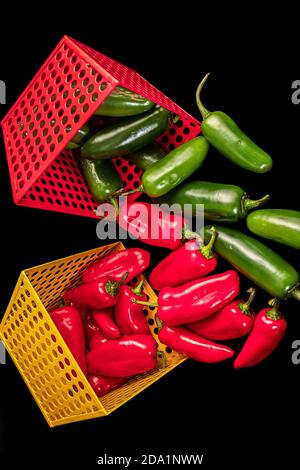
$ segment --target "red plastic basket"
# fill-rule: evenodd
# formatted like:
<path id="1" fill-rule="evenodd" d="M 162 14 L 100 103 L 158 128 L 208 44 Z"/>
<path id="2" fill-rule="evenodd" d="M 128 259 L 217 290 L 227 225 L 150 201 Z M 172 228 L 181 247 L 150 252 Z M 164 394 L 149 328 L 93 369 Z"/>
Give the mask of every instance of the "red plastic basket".
<path id="1" fill-rule="evenodd" d="M 96 217 L 94 210 L 98 204 L 88 190 L 77 161 L 71 151 L 64 149 L 71 139 L 118 84 L 136 92 L 179 115 L 181 119 L 156 141 L 167 151 L 196 136 L 200 131 L 200 123 L 148 82 L 135 71 L 121 64 L 65 35 L 58 45 L 2 121 L 2 125 L 14 201 L 19 205 L 92 217 Z M 122 158 L 117 158 L 113 160 L 127 190 L 135 189 L 140 183 L 141 171 L 133 164 Z"/>

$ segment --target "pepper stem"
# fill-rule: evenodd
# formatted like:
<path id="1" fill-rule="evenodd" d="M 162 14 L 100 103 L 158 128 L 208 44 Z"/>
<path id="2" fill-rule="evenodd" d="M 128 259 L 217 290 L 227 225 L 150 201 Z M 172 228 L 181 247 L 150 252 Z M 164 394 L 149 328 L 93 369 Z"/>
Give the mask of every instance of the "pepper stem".
<path id="1" fill-rule="evenodd" d="M 203 119 L 204 119 L 209 115 L 209 111 L 205 108 L 200 98 L 200 95 L 204 85 L 210 74 L 211 73 L 207 73 L 200 83 L 197 89 L 196 94 L 196 102 L 201 114 Z"/>
<path id="2" fill-rule="evenodd" d="M 242 313 L 250 316 L 251 314 L 251 312 L 250 307 L 256 295 L 257 290 L 255 289 L 257 288 L 252 287 L 247 290 L 247 293 L 249 293 L 249 296 L 246 302 L 242 302 L 238 304 L 239 309 L 243 312 Z"/>
<path id="3" fill-rule="evenodd" d="M 143 186 L 141 184 L 139 187 L 133 190 L 132 190 L 125 192 L 121 193 L 122 198 L 124 196 L 125 196 L 139 192 L 144 192 Z"/>
<path id="4" fill-rule="evenodd" d="M 217 232 L 214 226 L 210 227 L 211 237 L 208 243 L 207 244 L 202 246 L 200 250 L 201 254 L 207 259 L 210 259 L 214 257 L 214 254 L 212 253 L 212 249 L 214 245 L 217 236 Z"/>
<path id="5" fill-rule="evenodd" d="M 157 359 L 160 358 L 161 358 L 162 362 L 162 368 L 165 368 L 166 366 L 166 356 L 164 352 L 159 350 L 158 350 L 156 354 Z"/>
<path id="6" fill-rule="evenodd" d="M 117 201 L 115 197 L 110 197 L 108 200 L 112 205 L 115 211 L 115 217 L 117 218 L 119 214 L 119 206 Z"/>
<path id="7" fill-rule="evenodd" d="M 132 299 L 132 302 L 138 304 L 151 307 L 157 307 L 159 306 L 158 303 L 145 301 L 141 301 L 136 299 Z"/>
<path id="8" fill-rule="evenodd" d="M 182 238 L 186 240 L 194 239 L 201 240 L 201 242 L 203 242 L 202 237 L 197 233 L 189 229 L 185 226 L 184 227 L 182 230 Z"/>
<path id="9" fill-rule="evenodd" d="M 132 288 L 131 289 L 131 290 L 134 295 L 141 296 L 143 291 L 143 289 L 144 279 L 140 279 L 142 280 L 138 283 L 138 285 Z"/>
<path id="10" fill-rule="evenodd" d="M 163 326 L 163 324 L 159 317 L 157 316 L 159 315 L 155 315 L 155 318 L 158 329 L 158 332 L 160 332 Z"/>
<path id="11" fill-rule="evenodd" d="M 270 200 L 271 196 L 268 194 L 257 200 L 252 200 L 246 197 L 245 198 L 242 202 L 243 207 L 243 211 L 246 213 L 250 210 L 254 208 L 258 207 L 265 204 L 266 202 Z"/>
<path id="12" fill-rule="evenodd" d="M 282 317 L 278 309 L 279 309 L 279 303 L 278 299 L 274 298 L 272 300 L 271 298 L 268 302 L 269 305 L 272 306 L 272 309 L 267 311 L 266 314 L 267 317 L 273 320 L 280 320 Z"/>
<path id="13" fill-rule="evenodd" d="M 125 281 L 129 274 L 128 272 L 125 272 L 123 276 L 120 281 L 109 280 L 106 284 L 105 287 L 106 292 L 113 297 L 114 297 L 118 294 L 119 290 L 121 284 Z"/>
<path id="14" fill-rule="evenodd" d="M 300 289 L 298 285 L 296 287 L 292 289 L 293 290 L 289 293 L 289 297 L 292 297 L 299 301 L 300 301 Z"/>

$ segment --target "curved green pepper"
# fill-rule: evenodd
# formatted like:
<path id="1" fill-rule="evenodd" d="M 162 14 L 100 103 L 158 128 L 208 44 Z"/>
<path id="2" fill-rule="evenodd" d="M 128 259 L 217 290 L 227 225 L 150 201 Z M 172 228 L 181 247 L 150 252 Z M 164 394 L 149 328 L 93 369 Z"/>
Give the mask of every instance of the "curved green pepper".
<path id="1" fill-rule="evenodd" d="M 76 143 L 75 143 L 71 140 L 66 146 L 65 148 L 68 150 L 74 150 L 80 148 L 80 145 Z"/>
<path id="2" fill-rule="evenodd" d="M 141 190 L 145 192 L 148 196 L 155 198 L 164 195 L 181 183 L 198 169 L 203 164 L 209 149 L 209 145 L 207 141 L 202 135 L 186 142 L 172 151 L 159 161 L 150 167 L 143 173 L 141 181 Z"/>
<path id="3" fill-rule="evenodd" d="M 104 116 L 121 117 L 132 116 L 136 115 L 141 114 L 151 109 L 155 104 L 151 101 L 121 86 L 117 86 L 95 112 L 96 115 Z"/>
<path id="4" fill-rule="evenodd" d="M 196 101 L 202 116 L 203 120 L 201 128 L 203 134 L 211 144 L 224 156 L 240 167 L 256 173 L 264 173 L 268 171 L 272 168 L 272 158 L 245 135 L 233 120 L 226 114 L 220 111 L 209 112 L 203 105 L 200 99 L 200 94 L 204 84 L 210 74 L 207 74 L 199 85 L 196 94 Z"/>
<path id="5" fill-rule="evenodd" d="M 82 170 L 87 184 L 91 193 L 98 202 L 103 202 L 108 201 L 115 202 L 111 199 L 119 193 L 122 188 L 122 182 L 111 161 L 94 161 L 85 159 L 81 161 Z"/>
<path id="6" fill-rule="evenodd" d="M 170 205 L 177 203 L 182 207 L 186 204 L 192 204 L 192 216 L 198 216 L 197 204 L 204 204 L 204 216 L 206 220 L 228 222 L 236 222 L 243 218 L 247 215 L 248 211 L 263 204 L 270 199 L 270 195 L 266 195 L 260 199 L 256 200 L 250 200 L 243 189 L 237 186 L 233 185 L 201 181 L 193 181 L 182 184 L 161 198 L 163 202 L 167 203 Z"/>
<path id="7" fill-rule="evenodd" d="M 247 225 L 250 231 L 259 236 L 279 242 L 297 249 L 300 249 L 300 211 L 281 209 L 267 209 L 265 210 L 261 210 L 255 211 L 247 217 Z"/>
<path id="8" fill-rule="evenodd" d="M 81 156 L 84 158 L 94 159 L 94 160 L 111 158 L 119 156 L 123 156 L 131 152 L 138 150 L 152 142 L 156 138 L 168 129 L 170 115 L 169 111 L 161 107 L 156 108 L 147 112 L 140 116 L 124 119 L 99 131 L 86 142 L 81 149 Z"/>
<path id="9" fill-rule="evenodd" d="M 214 249 L 219 255 L 225 259 L 244 275 L 267 292 L 273 297 L 285 299 L 289 297 L 293 297 L 300 301 L 300 290 L 298 286 L 299 278 L 298 272 L 284 259 L 272 250 L 257 240 L 236 230 L 231 228 L 213 225 L 217 232 L 217 238 L 215 242 Z M 209 240 L 211 236 L 211 232 L 210 227 L 205 226 L 205 239 Z"/>
<path id="10" fill-rule="evenodd" d="M 144 171 L 152 165 L 162 159 L 167 153 L 156 143 L 152 143 L 135 152 L 128 154 L 126 158 L 127 158 L 132 162 L 139 168 Z"/>

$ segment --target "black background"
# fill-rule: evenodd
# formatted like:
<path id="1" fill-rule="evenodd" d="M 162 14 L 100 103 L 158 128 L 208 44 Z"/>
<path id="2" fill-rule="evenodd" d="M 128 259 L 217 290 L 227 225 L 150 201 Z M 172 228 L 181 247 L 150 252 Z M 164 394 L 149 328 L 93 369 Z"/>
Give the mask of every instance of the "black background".
<path id="1" fill-rule="evenodd" d="M 12 463 L 30 462 L 32 466 L 54 461 L 59 469 L 63 462 L 76 463 L 81 459 L 87 468 L 94 468 L 97 456 L 105 454 L 138 456 L 143 453 L 203 453 L 206 467 L 219 468 L 223 465 L 242 468 L 246 465 L 281 463 L 288 468 L 299 461 L 297 442 L 299 414 L 299 368 L 291 363 L 292 341 L 300 338 L 299 304 L 292 300 L 281 304 L 288 321 L 288 331 L 281 345 L 271 358 L 253 369 L 234 371 L 230 362 L 217 365 L 205 365 L 188 361 L 108 417 L 60 427 L 50 430 L 9 358 L 6 366 L 0 366 L 0 448 Z M 291 103 L 291 82 L 299 77 L 295 41 L 286 37 L 284 45 L 277 31 L 262 30 L 258 36 L 259 24 L 253 24 L 249 32 L 212 29 L 206 33 L 198 26 L 204 23 L 200 14 L 190 26 L 192 16 L 167 22 L 156 16 L 146 23 L 142 15 L 128 15 L 122 23 L 114 21 L 115 10 L 107 20 L 99 16 L 99 26 L 76 30 L 65 28 L 14 30 L 14 41 L 8 40 L 8 31 L 1 33 L 1 79 L 7 83 L 7 105 L 0 108 L 2 118 L 63 35 L 67 34 L 136 69 L 172 99 L 193 115 L 199 116 L 194 100 L 194 91 L 204 72 L 212 72 L 202 97 L 208 108 L 226 111 L 264 148 L 272 154 L 275 168 L 268 175 L 255 175 L 235 167 L 212 150 L 201 172 L 201 179 L 229 182 L 242 186 L 255 198 L 269 191 L 272 195 L 271 206 L 299 209 L 299 122 L 300 108 Z M 1 142 L 0 191 L 1 248 L 1 279 L 0 318 L 4 312 L 21 269 L 95 247 L 100 243 L 95 234 L 96 222 L 90 219 L 14 206 L 12 201 L 4 149 Z M 299 269 L 300 257 L 293 249 L 269 243 Z M 255 303 L 256 310 L 263 306 L 268 297 L 261 293 Z M 152 265 L 166 253 L 152 249 Z"/>

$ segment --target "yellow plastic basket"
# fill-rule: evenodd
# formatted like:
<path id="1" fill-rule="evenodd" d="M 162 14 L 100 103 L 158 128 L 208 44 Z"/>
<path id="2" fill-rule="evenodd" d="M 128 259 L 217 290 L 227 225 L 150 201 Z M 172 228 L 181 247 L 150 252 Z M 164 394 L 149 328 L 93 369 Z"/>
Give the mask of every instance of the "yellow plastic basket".
<path id="1" fill-rule="evenodd" d="M 157 368 L 149 373 L 133 378 L 123 386 L 99 399 L 96 395 L 51 319 L 48 311 L 59 304 L 64 291 L 80 282 L 82 274 L 88 266 L 112 252 L 124 250 L 124 244 L 117 242 L 22 271 L 0 326 L 0 337 L 47 421 L 50 427 L 92 418 L 106 416 L 176 367 L 186 358 L 176 352 L 166 352 L 167 365 L 164 369 L 159 362 Z M 154 318 L 157 309 L 147 307 L 148 313 L 147 317 L 152 334 L 159 343 L 158 339 L 154 332 L 156 326 Z M 145 279 L 144 290 L 151 301 L 156 301 L 156 296 Z M 159 344 L 161 350 L 166 351 L 166 346 Z"/>

